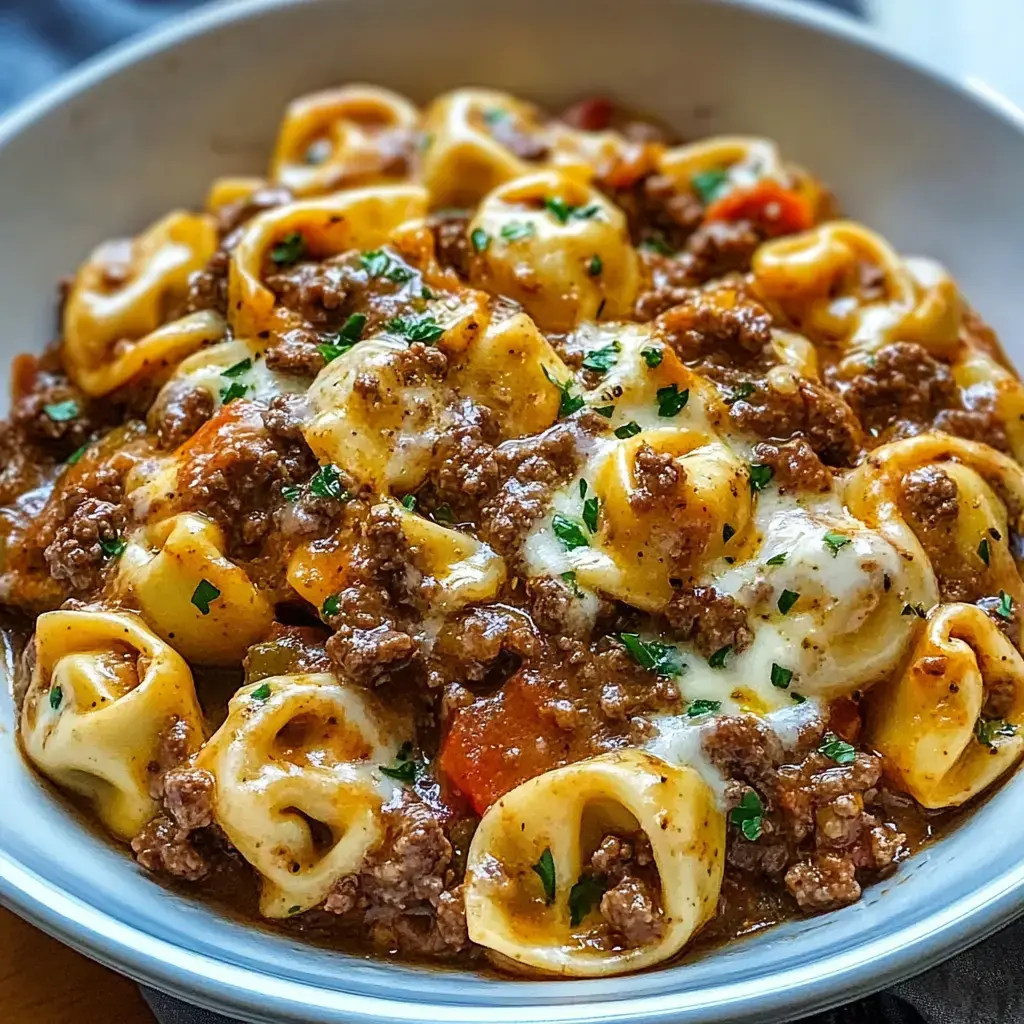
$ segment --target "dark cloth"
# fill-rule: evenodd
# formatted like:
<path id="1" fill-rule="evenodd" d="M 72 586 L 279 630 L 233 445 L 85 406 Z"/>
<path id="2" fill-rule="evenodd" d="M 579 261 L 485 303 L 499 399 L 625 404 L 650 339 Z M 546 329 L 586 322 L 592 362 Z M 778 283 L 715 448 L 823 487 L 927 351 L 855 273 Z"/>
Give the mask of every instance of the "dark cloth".
<path id="1" fill-rule="evenodd" d="M 0 112 L 78 62 L 121 39 L 150 27 L 160 20 L 199 5 L 198 0 L 6 0 L 0 12 Z M 1024 961 L 1024 924 L 1017 924 L 936 969 L 883 993 L 831 1012 L 804 1019 L 799 1024 L 1024 1024 L 1024 986 L 1020 986 L 1018 966 Z M 227 1018 L 191 1007 L 155 991 L 144 989 L 144 995 L 162 1024 L 230 1024 Z M 859 17 L 864 15 L 864 0 L 816 0 Z"/>

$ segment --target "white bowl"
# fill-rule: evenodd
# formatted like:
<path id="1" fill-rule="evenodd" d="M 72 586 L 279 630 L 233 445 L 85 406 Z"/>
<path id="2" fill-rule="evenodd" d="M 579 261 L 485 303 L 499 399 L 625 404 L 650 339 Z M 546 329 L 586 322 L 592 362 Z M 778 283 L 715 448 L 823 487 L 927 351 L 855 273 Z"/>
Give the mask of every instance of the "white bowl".
<path id="1" fill-rule="evenodd" d="M 842 19 L 777 4 L 696 0 L 524 0 L 498 5 L 475 0 L 267 0 L 211 8 L 84 68 L 0 124 L 0 251 L 1 363 L 23 350 L 39 350 L 52 335 L 54 284 L 106 236 L 132 232 L 172 206 L 200 204 L 209 180 L 220 174 L 261 170 L 284 103 L 304 91 L 348 80 L 377 81 L 421 100 L 460 83 L 492 84 L 554 106 L 591 93 L 606 93 L 665 118 L 691 137 L 727 130 L 765 134 L 834 187 L 848 212 L 884 233 L 902 250 L 933 255 L 947 264 L 1014 355 L 1024 343 L 1016 314 L 1024 272 L 1021 122 L 882 50 Z M 593 981 L 534 982 L 368 960 L 307 947 L 218 914 L 201 902 L 167 892 L 85 827 L 18 757 L 10 695 L 0 697 L 0 897 L 25 917 L 84 952 L 155 987 L 250 1021 L 356 1022 L 773 1021 L 839 1003 L 925 968 L 995 929 L 1015 912 L 1024 892 L 1023 776 L 1009 782 L 963 823 L 854 905 L 832 914 L 790 923 L 690 962 L 635 976 Z"/>

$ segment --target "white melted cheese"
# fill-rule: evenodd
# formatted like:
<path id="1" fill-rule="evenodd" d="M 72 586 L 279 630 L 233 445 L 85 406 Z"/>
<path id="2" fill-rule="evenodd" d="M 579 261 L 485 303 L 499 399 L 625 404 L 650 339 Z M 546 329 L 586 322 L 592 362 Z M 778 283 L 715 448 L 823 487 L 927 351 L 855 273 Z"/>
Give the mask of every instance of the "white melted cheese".
<path id="1" fill-rule="evenodd" d="M 209 392 L 218 408 L 223 404 L 223 394 L 235 383 L 245 388 L 242 398 L 251 400 L 266 401 L 283 394 L 304 394 L 309 384 L 302 377 L 279 373 L 270 369 L 266 364 L 259 349 L 240 340 L 217 344 L 205 349 L 183 362 L 173 380 L 187 379 L 190 383 Z M 244 362 L 250 360 L 250 368 L 226 377 L 223 373 Z"/>

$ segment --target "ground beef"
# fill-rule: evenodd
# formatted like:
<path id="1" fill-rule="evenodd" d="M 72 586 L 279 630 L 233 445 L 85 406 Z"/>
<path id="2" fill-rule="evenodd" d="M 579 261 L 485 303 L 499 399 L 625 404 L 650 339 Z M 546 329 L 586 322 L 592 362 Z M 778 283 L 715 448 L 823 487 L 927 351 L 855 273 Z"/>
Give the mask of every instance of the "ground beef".
<path id="1" fill-rule="evenodd" d="M 672 251 L 682 249 L 690 235 L 699 227 L 704 215 L 704 209 L 699 199 L 688 190 L 679 191 L 668 176 L 654 174 L 642 178 L 628 188 L 612 190 L 611 197 L 623 210 L 626 215 L 632 240 L 637 244 L 654 239 Z"/>
<path id="2" fill-rule="evenodd" d="M 822 462 L 810 444 L 802 437 L 783 443 L 762 442 L 755 445 L 752 453 L 753 462 L 770 466 L 773 471 L 773 483 L 782 494 L 792 491 L 803 492 L 827 492 L 831 489 L 832 473 Z"/>
<path id="3" fill-rule="evenodd" d="M 78 591 L 93 590 L 98 587 L 101 575 L 116 553 L 116 549 L 121 540 L 127 520 L 124 506 L 89 497 L 79 503 L 67 520 L 58 528 L 55 539 L 45 549 L 44 553 L 52 578 L 67 582 L 72 589 Z"/>
<path id="4" fill-rule="evenodd" d="M 231 253 L 222 247 L 215 251 L 203 269 L 191 273 L 188 282 L 188 291 L 182 312 L 186 314 L 209 310 L 226 316 L 228 301 L 228 277 L 231 259 Z"/>
<path id="5" fill-rule="evenodd" d="M 191 842 L 189 830 L 180 826 L 167 814 L 158 814 L 131 840 L 131 847 L 139 863 L 152 873 L 164 873 L 189 881 L 197 881 L 207 875 L 210 868 L 206 859 Z"/>
<path id="6" fill-rule="evenodd" d="M 538 576 L 527 579 L 527 592 L 532 617 L 538 628 L 548 633 L 574 635 L 583 630 L 587 632 L 585 618 L 578 613 L 579 599 L 568 581 L 547 576 Z"/>
<path id="7" fill-rule="evenodd" d="M 168 772 L 164 778 L 163 795 L 165 807 L 179 827 L 190 831 L 211 826 L 213 822 L 213 802 L 215 790 L 215 777 L 207 770 L 196 768 L 177 768 Z"/>
<path id="8" fill-rule="evenodd" d="M 686 478 L 685 470 L 670 453 L 656 451 L 648 444 L 644 442 L 637 451 L 634 457 L 635 488 L 629 499 L 631 507 L 638 511 L 648 511 L 663 503 L 677 493 Z"/>
<path id="9" fill-rule="evenodd" d="M 438 441 L 438 468 L 432 480 L 438 503 L 448 504 L 455 512 L 464 514 L 468 520 L 476 520 L 480 501 L 494 495 L 498 488 L 503 468 L 503 462 L 496 453 L 499 431 L 497 419 L 491 411 L 464 398 L 454 407 L 451 424 Z"/>
<path id="10" fill-rule="evenodd" d="M 120 411 L 113 403 L 96 403 L 86 398 L 58 368 L 50 368 L 58 359 L 52 350 L 38 360 L 28 357 L 22 367 L 16 363 L 13 369 L 13 399 L 8 423 L 17 436 L 17 443 L 37 446 L 50 457 L 62 460 L 118 419 Z"/>
<path id="11" fill-rule="evenodd" d="M 320 263 L 303 262 L 268 276 L 265 283 L 275 294 L 281 304 L 297 313 L 306 322 L 315 326 L 326 326 L 338 321 L 344 309 L 350 290 L 350 280 L 354 273 L 351 261 L 346 257 L 327 259 Z"/>
<path id="12" fill-rule="evenodd" d="M 455 270 L 461 278 L 468 279 L 470 269 L 471 245 L 467 229 L 471 219 L 469 214 L 461 211 L 442 211 L 431 216 L 428 222 L 434 237 L 435 251 L 438 261 L 441 265 Z"/>
<path id="13" fill-rule="evenodd" d="M 802 911 L 813 912 L 834 909 L 857 901 L 861 894 L 861 887 L 856 878 L 856 869 L 849 859 L 834 853 L 823 853 L 814 856 L 808 860 L 799 862 L 788 869 L 785 876 L 786 887 L 795 898 Z"/>
<path id="14" fill-rule="evenodd" d="M 217 224 L 219 235 L 224 238 L 233 234 L 255 216 L 292 201 L 294 198 L 288 189 L 278 186 L 258 188 L 247 196 L 221 207 L 217 212 Z"/>
<path id="15" fill-rule="evenodd" d="M 644 269 L 644 284 L 637 298 L 634 310 L 635 319 L 646 322 L 652 320 L 673 307 L 695 299 L 700 291 L 694 287 L 687 274 L 685 265 L 678 259 L 649 250 L 641 250 L 641 258 Z"/>
<path id="16" fill-rule="evenodd" d="M 167 773 L 187 759 L 192 749 L 194 740 L 201 741 L 202 737 L 194 738 L 192 728 L 186 720 L 174 716 L 160 734 L 156 759 L 148 765 L 150 795 L 159 801 L 164 795 L 164 779 Z"/>
<path id="17" fill-rule="evenodd" d="M 772 348 L 771 317 L 763 307 L 752 301 L 717 301 L 713 293 L 696 293 L 684 303 L 673 308 L 657 319 L 654 330 L 671 346 L 683 362 L 700 368 L 705 364 L 732 366 L 749 364 L 759 357 L 763 360 L 767 351 Z"/>
<path id="18" fill-rule="evenodd" d="M 740 653 L 751 645 L 753 633 L 748 623 L 748 610 L 733 597 L 719 592 L 711 586 L 685 586 L 675 591 L 665 610 L 666 618 L 682 639 L 693 642 L 698 651 L 707 656 L 725 647 L 731 647 L 735 653 Z"/>
<path id="19" fill-rule="evenodd" d="M 162 448 L 173 449 L 187 441 L 215 412 L 215 401 L 209 390 L 182 380 L 169 382 L 160 394 L 159 400 L 152 406 L 148 418 L 149 427 L 156 433 Z"/>
<path id="20" fill-rule="evenodd" d="M 854 464 L 863 446 L 863 435 L 856 417 L 846 402 L 825 387 L 805 378 L 795 378 L 792 383 L 793 391 L 783 391 L 766 380 L 753 385 L 753 392 L 730 405 L 730 415 L 738 426 L 773 441 L 783 441 L 798 438 L 805 439 L 824 464 L 831 466 L 849 466 Z"/>
<path id="21" fill-rule="evenodd" d="M 945 432 L 969 440 L 984 443 L 1000 451 L 1009 452 L 1010 448 L 1005 423 L 995 404 L 995 397 L 985 396 L 979 400 L 977 407 L 969 409 L 943 409 L 937 413 L 932 425 L 933 429 Z"/>
<path id="22" fill-rule="evenodd" d="M 304 328 L 295 328 L 285 332 L 270 343 L 264 354 L 266 364 L 269 369 L 286 374 L 314 378 L 327 363 L 319 347 L 323 338 L 315 332 Z"/>
<path id="23" fill-rule="evenodd" d="M 712 221 L 701 225 L 687 240 L 680 261 L 687 280 L 692 284 L 701 284 L 734 272 L 746 273 L 750 270 L 752 259 L 763 238 L 754 225 L 746 221 Z"/>
<path id="24" fill-rule="evenodd" d="M 925 466 L 913 470 L 905 476 L 902 482 L 903 496 L 911 515 L 927 530 L 948 530 L 959 515 L 958 488 L 955 481 L 940 468 L 932 466 Z"/>
<path id="25" fill-rule="evenodd" d="M 444 626 L 436 639 L 432 653 L 429 681 L 431 686 L 442 686 L 451 681 L 478 683 L 487 679 L 492 685 L 500 680 L 495 675 L 507 676 L 517 669 L 524 659 L 535 658 L 540 652 L 540 640 L 528 616 L 517 610 L 500 605 L 475 608 L 456 616 Z"/>
<path id="26" fill-rule="evenodd" d="M 664 919 L 659 903 L 660 883 L 649 842 L 642 832 L 630 838 L 609 835 L 603 839 L 591 858 L 591 871 L 605 881 L 607 888 L 600 901 L 600 913 L 609 928 L 628 947 L 636 947 L 657 941 L 664 932 Z"/>

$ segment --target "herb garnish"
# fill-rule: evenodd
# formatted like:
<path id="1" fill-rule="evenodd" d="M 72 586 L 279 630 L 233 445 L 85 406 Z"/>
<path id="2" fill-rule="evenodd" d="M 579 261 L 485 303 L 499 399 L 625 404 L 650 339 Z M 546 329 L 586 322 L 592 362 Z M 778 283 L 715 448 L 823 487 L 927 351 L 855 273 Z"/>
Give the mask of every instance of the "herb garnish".
<path id="1" fill-rule="evenodd" d="M 127 542 L 116 533 L 112 538 L 100 538 L 100 546 L 103 553 L 107 558 L 114 558 L 118 557 L 123 553 L 127 546 Z"/>
<path id="2" fill-rule="evenodd" d="M 302 233 L 294 232 L 287 235 L 272 248 L 270 256 L 272 261 L 278 266 L 290 265 L 299 261 L 306 252 L 306 243 Z"/>
<path id="3" fill-rule="evenodd" d="M 662 348 L 649 347 L 642 350 L 641 354 L 647 366 L 652 369 L 657 367 L 662 363 L 664 356 Z"/>
<path id="4" fill-rule="evenodd" d="M 545 903 L 549 905 L 554 901 L 556 892 L 556 879 L 554 862 L 550 847 L 546 847 L 542 853 L 537 863 L 532 866 L 532 870 L 540 877 L 545 897 Z"/>
<path id="5" fill-rule="evenodd" d="M 90 446 L 88 442 L 87 442 L 73 452 L 66 461 L 66 465 L 73 465 L 77 464 Z"/>
<path id="6" fill-rule="evenodd" d="M 271 688 L 268 683 L 264 683 L 252 691 L 249 696 L 249 700 L 254 700 L 260 702 L 265 702 L 271 696 Z"/>
<path id="7" fill-rule="evenodd" d="M 588 264 L 588 274 L 592 277 L 597 277 L 603 272 L 603 262 L 600 256 L 595 254 L 590 260 Z"/>
<path id="8" fill-rule="evenodd" d="M 319 469 L 310 480 L 309 487 L 312 494 L 317 497 L 335 499 L 344 501 L 349 497 L 348 492 L 342 485 L 338 469 L 332 464 L 326 464 Z"/>
<path id="9" fill-rule="evenodd" d="M 721 708 L 721 701 L 704 699 L 698 699 L 691 702 L 686 711 L 687 717 L 693 718 L 716 712 Z"/>
<path id="10" fill-rule="evenodd" d="M 57 710 L 61 705 L 63 698 L 63 693 L 61 685 L 56 685 L 51 688 L 49 692 L 49 705 L 52 710 Z"/>
<path id="11" fill-rule="evenodd" d="M 338 614 L 340 610 L 340 602 L 338 594 L 331 594 L 323 601 L 321 609 L 321 615 L 323 619 L 327 620 Z"/>
<path id="12" fill-rule="evenodd" d="M 620 342 L 616 339 L 608 345 L 587 354 L 581 365 L 586 369 L 597 372 L 606 373 L 617 363 L 621 347 Z"/>
<path id="13" fill-rule="evenodd" d="M 728 172 L 723 169 L 711 169 L 706 171 L 695 173 L 691 179 L 691 186 L 702 202 L 706 206 L 710 204 L 717 198 L 728 179 Z"/>
<path id="14" fill-rule="evenodd" d="M 455 524 L 455 516 L 450 506 L 446 503 L 442 503 L 435 508 L 431 514 L 431 518 L 438 524 L 449 526 Z"/>
<path id="15" fill-rule="evenodd" d="M 389 254 L 382 250 L 373 250 L 361 254 L 360 261 L 363 268 L 371 277 L 382 277 L 395 283 L 401 284 L 407 282 L 414 276 L 413 272 L 398 262 Z"/>
<path id="16" fill-rule="evenodd" d="M 218 598 L 222 592 L 219 589 L 203 577 L 196 587 L 191 598 L 191 602 L 204 616 L 209 614 L 211 602 Z"/>
<path id="17" fill-rule="evenodd" d="M 978 556 L 986 566 L 990 566 L 990 556 L 989 543 L 987 538 L 984 538 L 979 544 L 977 551 Z"/>
<path id="18" fill-rule="evenodd" d="M 975 722 L 974 735 L 982 745 L 995 749 L 994 738 L 1000 736 L 1014 736 L 1017 728 L 1001 719 L 986 719 L 980 718 Z"/>
<path id="19" fill-rule="evenodd" d="M 577 575 L 575 571 L 570 570 L 560 574 L 560 578 L 568 587 L 575 597 L 583 597 L 583 591 L 581 590 L 577 581 Z"/>
<path id="20" fill-rule="evenodd" d="M 588 547 L 589 543 L 580 526 L 571 519 L 557 512 L 552 519 L 552 529 L 556 536 L 562 543 L 567 551 L 582 547 Z"/>
<path id="21" fill-rule="evenodd" d="M 731 389 L 729 397 L 725 399 L 726 404 L 730 406 L 749 397 L 755 392 L 756 388 L 754 384 L 749 382 L 744 382 Z"/>
<path id="22" fill-rule="evenodd" d="M 642 667 L 662 676 L 678 676 L 683 673 L 684 667 L 677 647 L 657 641 L 643 641 L 636 633 L 620 633 L 618 637 L 634 660 Z"/>
<path id="23" fill-rule="evenodd" d="M 999 596 L 999 603 L 996 609 L 996 614 L 1006 620 L 1012 619 L 1013 611 L 1013 601 L 1010 595 L 1000 589 Z"/>
<path id="24" fill-rule="evenodd" d="M 756 791 L 749 789 L 744 793 L 739 805 L 731 809 L 729 813 L 729 819 L 732 824 L 740 828 L 744 837 L 750 841 L 756 841 L 762 833 L 762 817 L 764 810 L 763 803 Z"/>
<path id="25" fill-rule="evenodd" d="M 235 378 L 252 369 L 253 362 L 251 358 L 247 357 L 228 368 L 222 371 L 221 376 L 229 378 Z"/>
<path id="26" fill-rule="evenodd" d="M 577 882 L 571 887 L 568 900 L 570 915 L 570 927 L 576 927 L 599 904 L 608 887 L 608 882 L 604 875 L 580 875 Z"/>
<path id="27" fill-rule="evenodd" d="M 641 432 L 641 428 L 635 421 L 631 421 L 613 430 L 614 435 L 620 439 L 627 439 L 633 437 Z"/>
<path id="28" fill-rule="evenodd" d="M 824 544 L 828 547 L 834 557 L 837 557 L 840 549 L 852 542 L 850 537 L 844 535 L 834 531 L 829 531 L 824 534 L 823 539 Z"/>
<path id="29" fill-rule="evenodd" d="M 771 466 L 764 464 L 749 464 L 749 481 L 751 491 L 756 493 L 764 489 L 774 476 L 774 471 Z"/>
<path id="30" fill-rule="evenodd" d="M 689 389 L 679 390 L 677 384 L 673 383 L 665 387 L 658 389 L 656 393 L 659 417 L 669 418 L 677 415 L 686 406 L 689 396 Z"/>
<path id="31" fill-rule="evenodd" d="M 45 413 L 53 422 L 65 422 L 75 418 L 79 412 L 79 407 L 76 401 L 72 399 L 68 399 L 57 403 L 47 404 L 42 407 Z"/>
<path id="32" fill-rule="evenodd" d="M 783 615 L 787 615 L 799 599 L 800 593 L 784 589 L 778 598 L 777 605 L 779 612 Z"/>
<path id="33" fill-rule="evenodd" d="M 395 762 L 392 766 L 379 766 L 379 770 L 385 776 L 409 785 L 413 784 L 423 773 L 425 769 L 425 762 L 415 760 L 411 758 L 412 745 L 411 741 L 406 741 L 397 752 Z"/>
<path id="34" fill-rule="evenodd" d="M 733 645 L 725 645 L 714 652 L 708 659 L 709 666 L 716 669 L 720 669 L 724 667 L 726 659 L 729 654 L 733 649 Z"/>
<path id="35" fill-rule="evenodd" d="M 773 566 L 783 565 L 789 552 L 780 552 L 766 560 L 766 565 Z"/>
<path id="36" fill-rule="evenodd" d="M 614 405 L 606 405 L 608 406 L 594 407 L 594 412 L 602 417 L 610 419 L 613 415 L 615 409 Z"/>
<path id="37" fill-rule="evenodd" d="M 401 337 L 410 343 L 419 342 L 432 345 L 444 335 L 444 328 L 437 323 L 433 315 L 424 313 L 401 317 L 396 317 L 390 320 L 387 325 L 388 331 Z"/>
<path id="38" fill-rule="evenodd" d="M 599 509 L 599 501 L 598 497 L 594 496 L 585 500 L 583 504 L 582 518 L 589 531 L 593 534 L 597 532 L 598 527 Z"/>
<path id="39" fill-rule="evenodd" d="M 567 379 L 564 383 L 560 383 L 553 375 L 545 365 L 542 369 L 546 378 L 560 392 L 560 398 L 558 414 L 560 419 L 573 414 L 583 407 L 585 403 L 583 397 L 572 394 L 572 378 Z"/>
<path id="40" fill-rule="evenodd" d="M 516 241 L 532 237 L 535 233 L 536 228 L 532 222 L 513 220 L 504 225 L 500 230 L 501 237 L 508 241 Z"/>
<path id="41" fill-rule="evenodd" d="M 778 688 L 784 689 L 788 688 L 793 676 L 793 670 L 781 666 L 773 662 L 770 676 L 772 685 Z"/>
<path id="42" fill-rule="evenodd" d="M 856 750 L 852 745 L 843 741 L 833 733 L 829 732 L 825 734 L 817 750 L 840 765 L 846 765 L 854 762 L 856 755 Z"/>
<path id="43" fill-rule="evenodd" d="M 471 233 L 470 237 L 474 250 L 478 253 L 483 253 L 488 249 L 491 241 L 490 235 L 483 228 L 476 228 Z"/>
<path id="44" fill-rule="evenodd" d="M 248 386 L 234 380 L 229 386 L 220 390 L 220 396 L 223 404 L 227 404 L 244 396 L 248 390 Z"/>
<path id="45" fill-rule="evenodd" d="M 407 494 L 400 500 L 403 507 L 410 511 L 414 511 L 416 509 L 417 499 L 414 494 Z"/>

